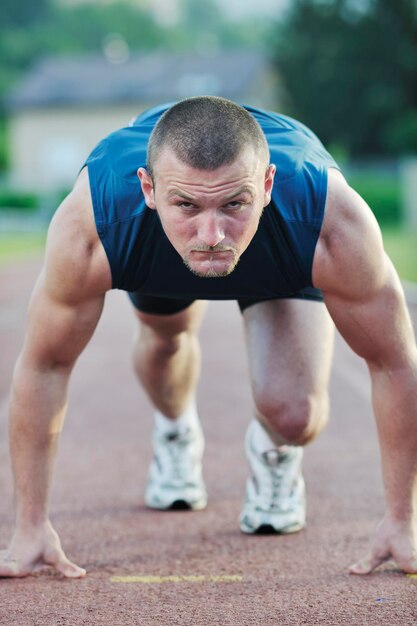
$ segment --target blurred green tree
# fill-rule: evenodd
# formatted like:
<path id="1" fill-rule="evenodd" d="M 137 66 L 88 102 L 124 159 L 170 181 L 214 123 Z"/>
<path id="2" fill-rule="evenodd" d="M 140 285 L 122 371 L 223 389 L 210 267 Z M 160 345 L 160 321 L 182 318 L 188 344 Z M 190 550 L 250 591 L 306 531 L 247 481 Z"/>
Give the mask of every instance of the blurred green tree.
<path id="1" fill-rule="evenodd" d="M 101 53 L 106 38 L 111 34 L 117 33 L 125 40 L 129 48 L 146 50 L 157 46 L 160 42 L 163 35 L 162 29 L 156 24 L 150 12 L 140 7 L 123 1 L 103 4 L 90 3 L 75 5 L 56 5 L 51 17 L 43 23 L 39 31 L 40 47 L 42 54 L 66 54 L 95 52 Z"/>
<path id="2" fill-rule="evenodd" d="M 2 0 L 0 4 L 0 22 L 2 31 L 6 27 L 21 27 L 43 18 L 48 11 L 50 6 L 49 0 Z"/>
<path id="3" fill-rule="evenodd" d="M 33 51 L 33 43 L 31 39 L 32 28 L 41 23 L 49 16 L 51 8 L 50 0 L 22 0 L 18 2 L 14 0 L 1 0 L 0 8 L 0 97 L 18 72 L 27 64 L 27 60 L 31 58 Z"/>
<path id="4" fill-rule="evenodd" d="M 6 126 L 1 98 L 19 74 L 27 65 L 33 54 L 34 49 L 31 37 L 32 28 L 46 19 L 50 10 L 50 0 L 1 0 L 0 5 L 0 126 L 0 171 L 7 167 L 7 153 Z"/>
<path id="5" fill-rule="evenodd" d="M 278 37 L 275 47 L 276 61 L 286 89 L 288 111 L 297 116 L 314 129 L 326 143 L 338 144 L 353 154 L 365 153 L 370 154 L 402 152 L 416 149 L 417 143 L 417 0 L 294 0 L 293 7 L 286 21 L 275 29 Z"/>

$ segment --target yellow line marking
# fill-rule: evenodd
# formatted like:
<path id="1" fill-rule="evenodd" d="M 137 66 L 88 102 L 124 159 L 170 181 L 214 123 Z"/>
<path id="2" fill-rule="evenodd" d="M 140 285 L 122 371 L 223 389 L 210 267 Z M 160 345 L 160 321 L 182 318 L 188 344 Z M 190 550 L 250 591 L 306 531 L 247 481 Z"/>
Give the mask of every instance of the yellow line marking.
<path id="1" fill-rule="evenodd" d="M 407 574 L 406 573 L 407 577 L 412 578 L 417 578 L 417 574 L 413 573 L 415 574 Z"/>
<path id="2" fill-rule="evenodd" d="M 237 575 L 170 575 L 166 576 L 144 575 L 137 575 L 133 576 L 114 576 L 110 578 L 111 582 L 120 583 L 133 583 L 156 584 L 162 583 L 201 582 L 239 582 L 243 581 L 243 576 Z"/>

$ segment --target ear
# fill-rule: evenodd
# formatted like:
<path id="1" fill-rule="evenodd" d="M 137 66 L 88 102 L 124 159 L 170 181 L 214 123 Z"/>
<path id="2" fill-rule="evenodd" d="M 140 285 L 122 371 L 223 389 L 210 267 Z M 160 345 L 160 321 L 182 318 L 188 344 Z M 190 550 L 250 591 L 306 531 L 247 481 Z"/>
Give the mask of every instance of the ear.
<path id="1" fill-rule="evenodd" d="M 156 208 L 154 196 L 154 186 L 152 178 L 145 168 L 142 167 L 138 169 L 137 174 L 140 181 L 146 204 L 149 208 L 154 209 Z"/>
<path id="2" fill-rule="evenodd" d="M 276 166 L 273 164 L 269 164 L 265 177 L 264 186 L 264 208 L 270 203 L 274 181 L 274 177 L 276 172 Z"/>

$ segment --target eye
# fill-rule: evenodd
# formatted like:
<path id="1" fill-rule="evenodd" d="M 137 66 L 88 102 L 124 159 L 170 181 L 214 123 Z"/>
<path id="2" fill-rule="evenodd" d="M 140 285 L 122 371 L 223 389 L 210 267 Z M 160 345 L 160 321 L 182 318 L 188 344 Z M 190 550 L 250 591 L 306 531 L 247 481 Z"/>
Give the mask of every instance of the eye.
<path id="1" fill-rule="evenodd" d="M 193 203 L 185 201 L 179 201 L 178 203 L 177 201 L 177 206 L 186 210 L 191 210 L 195 208 L 195 206 Z"/>
<path id="2" fill-rule="evenodd" d="M 238 210 L 243 207 L 244 203 L 245 202 L 234 200 L 236 201 L 231 201 L 226 204 L 225 207 L 232 210 Z"/>

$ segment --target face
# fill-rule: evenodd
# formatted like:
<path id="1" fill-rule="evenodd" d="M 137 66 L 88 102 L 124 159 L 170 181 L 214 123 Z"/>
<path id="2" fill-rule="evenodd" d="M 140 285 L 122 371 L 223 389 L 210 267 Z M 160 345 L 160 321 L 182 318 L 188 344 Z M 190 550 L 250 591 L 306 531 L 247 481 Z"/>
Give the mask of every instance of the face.
<path id="1" fill-rule="evenodd" d="M 217 277 L 226 276 L 234 270 L 241 256 L 255 235 L 263 209 L 270 202 L 275 170 L 274 164 L 268 167 L 257 157 L 253 148 L 246 148 L 234 162 L 212 171 L 195 169 L 179 160 L 171 149 L 167 149 L 162 152 L 155 165 L 154 182 L 144 168 L 137 170 L 147 205 L 157 211 L 166 235 L 189 269 L 199 277 Z"/>

